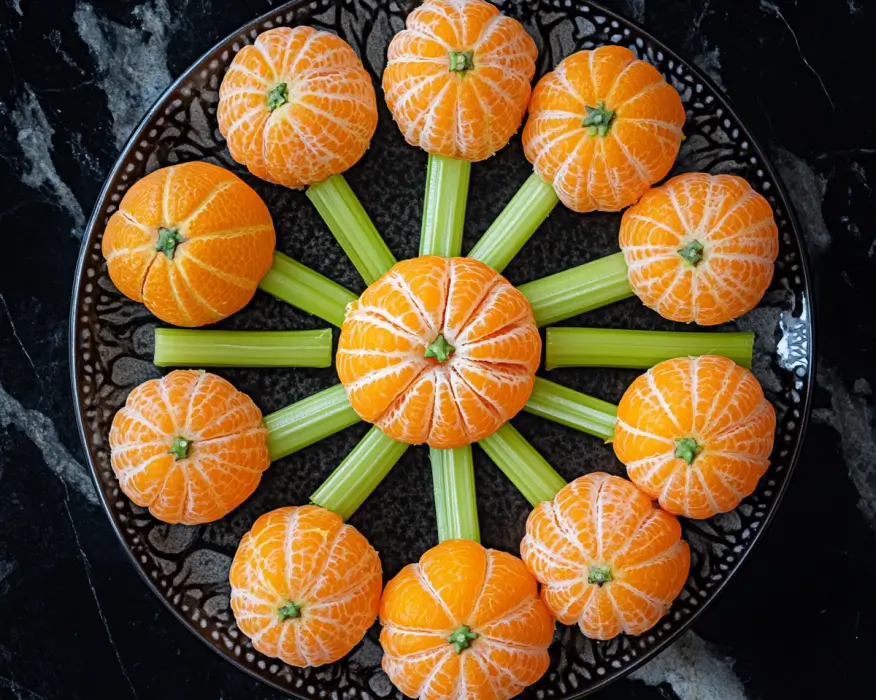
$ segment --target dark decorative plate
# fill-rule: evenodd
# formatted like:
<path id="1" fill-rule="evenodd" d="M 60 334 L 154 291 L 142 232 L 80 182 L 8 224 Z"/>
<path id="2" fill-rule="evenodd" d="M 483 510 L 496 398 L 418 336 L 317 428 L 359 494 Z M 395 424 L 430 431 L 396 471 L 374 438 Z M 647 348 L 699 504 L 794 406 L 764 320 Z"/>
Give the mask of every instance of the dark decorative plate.
<path id="1" fill-rule="evenodd" d="M 234 664 L 276 688 L 299 697 L 400 697 L 381 670 L 376 626 L 348 658 L 326 668 L 298 670 L 257 654 L 235 626 L 229 605 L 228 568 L 238 541 L 260 514 L 283 505 L 302 503 L 365 433 L 364 423 L 273 464 L 256 492 L 244 505 L 219 522 L 197 528 L 159 523 L 121 494 L 110 467 L 107 437 L 112 417 L 135 385 L 160 373 L 151 363 L 154 319 L 143 306 L 124 298 L 111 284 L 99 249 L 104 226 L 129 186 L 153 169 L 186 160 L 207 159 L 234 170 L 254 186 L 268 204 L 278 230 L 278 248 L 357 292 L 363 283 L 303 194 L 257 180 L 232 161 L 215 126 L 219 82 L 236 51 L 269 27 L 306 23 L 339 33 L 357 50 L 378 86 L 390 37 L 401 28 L 412 3 L 395 0 L 298 0 L 256 20 L 206 54 L 168 89 L 126 145 L 99 198 L 82 246 L 71 313 L 71 353 L 76 410 L 82 437 L 107 513 L 134 562 L 153 590 L 189 629 Z M 720 591 L 759 538 L 775 512 L 796 462 L 809 412 L 813 370 L 811 295 L 801 240 L 785 193 L 766 157 L 715 87 L 692 67 L 629 21 L 581 0 L 498 1 L 505 13 L 519 18 L 538 43 L 541 74 L 574 51 L 609 43 L 627 46 L 655 65 L 680 92 L 687 111 L 686 138 L 675 171 L 729 172 L 745 177 L 773 204 L 782 244 L 774 281 L 761 306 L 731 326 L 757 332 L 754 369 L 779 414 L 774 462 L 754 493 L 734 512 L 706 521 L 683 523 L 693 554 L 691 576 L 670 615 L 648 634 L 600 643 L 589 642 L 574 628 L 560 628 L 552 648 L 552 669 L 522 697 L 574 698 L 611 682 L 669 645 Z M 426 169 L 426 154 L 406 145 L 383 104 L 371 150 L 346 176 L 398 259 L 416 256 Z M 437 542 L 427 450 L 413 448 L 352 520 L 380 552 L 387 578 Z M 504 273 L 516 285 L 617 251 L 618 214 L 577 215 L 559 206 Z M 518 136 L 493 159 L 473 165 L 464 250 L 468 250 L 530 173 Z M 610 447 L 588 436 L 523 413 L 514 423 L 566 479 L 597 470 L 622 473 Z M 517 553 L 530 507 L 479 449 L 474 452 L 484 545 Z M 219 370 L 268 413 L 338 382 L 334 368 L 315 370 Z M 260 292 L 246 309 L 218 325 L 236 329 L 316 328 L 327 325 Z M 616 402 L 637 373 L 630 370 L 553 370 L 550 377 L 576 389 Z M 673 325 L 631 299 L 569 321 L 604 327 L 671 329 Z"/>

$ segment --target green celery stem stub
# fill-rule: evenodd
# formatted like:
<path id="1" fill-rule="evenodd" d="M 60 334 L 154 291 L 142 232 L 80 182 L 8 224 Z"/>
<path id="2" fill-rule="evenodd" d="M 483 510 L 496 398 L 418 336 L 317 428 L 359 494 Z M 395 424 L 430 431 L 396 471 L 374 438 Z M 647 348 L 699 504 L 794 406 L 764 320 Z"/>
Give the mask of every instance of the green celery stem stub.
<path id="1" fill-rule="evenodd" d="M 330 329 L 299 331 L 228 331 L 173 329 L 160 329 L 155 329 L 154 364 L 158 366 L 221 367 L 330 367 L 332 358 L 332 333 Z"/>
<path id="2" fill-rule="evenodd" d="M 184 459 L 188 457 L 192 446 L 192 441 L 181 437 L 175 437 L 171 447 L 168 452 L 174 455 L 175 459 L 178 460 Z"/>
<path id="3" fill-rule="evenodd" d="M 470 178 L 471 162 L 429 154 L 428 160 L 427 179 L 419 251 L 419 255 L 435 255 L 447 257 L 455 257 L 461 255 L 463 231 Z"/>
<path id="4" fill-rule="evenodd" d="M 478 634 L 473 632 L 469 627 L 462 625 L 448 637 L 448 641 L 454 645 L 456 654 L 460 654 L 471 646 L 472 643 L 479 638 Z"/>
<path id="5" fill-rule="evenodd" d="M 552 186 L 541 179 L 537 173 L 533 173 L 521 187 L 509 203 L 470 252 L 467 256 L 483 262 L 500 272 L 509 264 L 558 203 L 559 200 Z"/>
<path id="6" fill-rule="evenodd" d="M 674 456 L 685 461 L 690 466 L 696 457 L 703 449 L 694 438 L 688 437 L 677 439 Z"/>
<path id="7" fill-rule="evenodd" d="M 395 440 L 387 436 L 378 427 L 372 427 L 329 477 L 310 498 L 313 503 L 336 513 L 347 521 L 388 474 L 410 445 Z"/>
<path id="8" fill-rule="evenodd" d="M 521 285 L 519 289 L 531 303 L 538 326 L 549 325 L 597 308 L 625 299 L 634 295 L 627 278 L 628 269 L 622 253 L 618 253 Z"/>
<path id="9" fill-rule="evenodd" d="M 179 232 L 175 229 L 170 229 L 161 227 L 159 230 L 159 237 L 156 246 L 156 251 L 164 253 L 168 259 L 173 259 L 177 246 L 185 240 Z"/>
<path id="10" fill-rule="evenodd" d="M 480 538 L 473 465 L 471 445 L 453 449 L 442 449 L 430 448 L 438 537 L 440 542 L 455 539 L 466 539 L 479 542 Z"/>
<path id="11" fill-rule="evenodd" d="M 295 619 L 300 617 L 301 613 L 301 608 L 304 607 L 291 601 L 278 608 L 278 621 L 282 622 L 288 619 Z"/>
<path id="12" fill-rule="evenodd" d="M 589 567 L 588 576 L 588 583 L 595 584 L 601 586 L 606 583 L 612 581 L 611 568 L 607 565 L 595 565 L 591 564 Z"/>
<path id="13" fill-rule="evenodd" d="M 454 352 L 455 348 L 446 340 L 442 334 L 439 334 L 434 342 L 428 345 L 423 356 L 427 358 L 434 358 L 440 363 L 446 363 Z"/>
<path id="14" fill-rule="evenodd" d="M 754 342 L 754 334 L 749 332 L 732 332 L 644 331 L 634 330 L 558 327 L 549 327 L 546 332 L 546 370 L 562 367 L 594 367 L 647 369 L 665 360 L 680 357 L 708 355 L 716 355 L 726 357 L 747 368 L 751 367 Z"/>
<path id="15" fill-rule="evenodd" d="M 345 288 L 313 270 L 281 253 L 275 251 L 273 265 L 259 284 L 259 288 L 278 299 L 340 327 L 345 319 L 347 306 L 356 300 L 357 296 Z"/>
<path id="16" fill-rule="evenodd" d="M 373 283 L 391 268 L 397 262 L 355 194 L 350 187 L 343 175 L 333 175 L 325 181 L 311 185 L 307 190 L 307 195 L 348 257 L 367 284 Z"/>
<path id="17" fill-rule="evenodd" d="M 264 417 L 263 422 L 268 431 L 268 448 L 272 461 L 282 458 L 353 425 L 361 420 L 347 399 L 346 390 L 342 385 L 337 385 L 288 406 Z"/>
<path id="18" fill-rule="evenodd" d="M 532 394 L 524 408 L 527 412 L 609 441 L 613 439 L 616 421 L 617 407 L 613 404 L 574 390 L 537 376 Z"/>

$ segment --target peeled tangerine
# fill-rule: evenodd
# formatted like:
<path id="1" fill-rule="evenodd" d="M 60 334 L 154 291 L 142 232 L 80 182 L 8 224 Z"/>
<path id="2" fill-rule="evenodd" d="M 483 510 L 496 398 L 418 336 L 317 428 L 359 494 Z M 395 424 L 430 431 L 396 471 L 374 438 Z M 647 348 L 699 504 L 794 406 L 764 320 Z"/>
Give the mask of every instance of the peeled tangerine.
<path id="1" fill-rule="evenodd" d="M 193 525 L 215 521 L 236 508 L 253 493 L 270 461 L 267 445 L 267 431 L 261 422 L 262 414 L 250 398 L 221 377 L 200 371 L 178 370 L 160 379 L 147 381 L 134 389 L 114 418 L 109 436 L 112 468 L 124 493 L 138 506 L 149 508 L 153 516 L 165 522 Z"/>
<path id="2" fill-rule="evenodd" d="M 679 152 L 685 115 L 680 96 L 652 65 L 637 59 L 631 50 L 618 46 L 605 46 L 589 51 L 582 51 L 565 58 L 554 71 L 545 75 L 536 86 L 529 107 L 530 115 L 523 132 L 524 153 L 542 180 L 552 185 L 561 202 L 576 212 L 617 211 L 636 202 L 651 186 L 668 174 Z"/>
<path id="3" fill-rule="evenodd" d="M 619 405 L 613 445 L 616 455 L 626 466 L 631 480 L 670 513 L 701 519 L 732 510 L 751 494 L 768 467 L 776 426 L 775 410 L 765 397 L 761 386 L 752 373 L 723 357 L 703 356 L 663 361 L 635 380 L 625 393 Z"/>
<path id="4" fill-rule="evenodd" d="M 380 606 L 381 633 L 380 640 L 384 651 L 383 668 L 397 688 L 407 696 L 424 700 L 506 700 L 537 681 L 549 667 L 548 647 L 553 637 L 554 623 L 546 607 L 538 597 L 536 582 L 519 559 L 507 553 L 483 548 L 480 544 L 466 540 L 449 540 L 424 553 L 418 564 L 409 564 L 386 586 Z"/>
<path id="5" fill-rule="evenodd" d="M 630 284 L 643 303 L 670 320 L 707 325 L 724 323 L 745 314 L 758 304 L 771 282 L 778 250 L 778 231 L 770 204 L 745 180 L 737 176 L 691 173 L 678 176 L 648 192 L 623 215 L 619 240 L 629 270 L 628 277 Z"/>
<path id="6" fill-rule="evenodd" d="M 541 355 L 541 341 L 529 302 L 507 280 L 485 264 L 472 259 L 426 256 L 397 263 L 389 272 L 370 286 L 349 308 L 341 332 L 336 361 L 338 373 L 355 412 L 394 439 L 413 444 L 427 443 L 434 448 L 456 448 L 489 436 L 522 409 L 530 396 Z"/>
<path id="7" fill-rule="evenodd" d="M 681 538 L 681 527 L 676 518 L 656 507 L 648 497 L 627 480 L 604 473 L 594 473 L 579 478 L 561 489 L 552 501 L 542 502 L 530 514 L 521 546 L 522 560 L 542 585 L 542 598 L 557 620 L 568 625 L 577 624 L 588 638 L 608 640 L 622 633 L 638 635 L 652 628 L 667 612 L 672 602 L 680 593 L 689 573 L 690 557 L 689 546 Z"/>
<path id="8" fill-rule="evenodd" d="M 241 541 L 231 566 L 231 604 L 238 627 L 251 641 L 256 650 L 296 667 L 318 666 L 340 660 L 359 642 L 377 617 L 382 587 L 382 569 L 378 554 L 359 531 L 344 522 L 338 514 L 316 506 L 279 508 L 261 516 Z"/>

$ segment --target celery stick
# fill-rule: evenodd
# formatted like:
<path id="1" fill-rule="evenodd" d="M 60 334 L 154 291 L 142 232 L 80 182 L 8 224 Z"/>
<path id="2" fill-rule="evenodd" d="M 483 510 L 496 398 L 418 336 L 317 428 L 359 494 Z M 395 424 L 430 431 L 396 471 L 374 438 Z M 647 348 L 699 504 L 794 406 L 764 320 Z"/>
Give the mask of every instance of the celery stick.
<path id="1" fill-rule="evenodd" d="M 442 449 L 430 448 L 436 515 L 440 542 L 451 539 L 467 539 L 479 542 L 480 538 L 471 445 L 454 449 Z"/>
<path id="2" fill-rule="evenodd" d="M 506 423 L 497 432 L 478 443 L 493 461 L 505 474 L 526 499 L 534 506 L 541 502 L 550 500 L 566 483 L 563 479 L 516 429 L 510 423 Z"/>
<path id="3" fill-rule="evenodd" d="M 529 299 L 539 326 L 551 324 L 629 297 L 634 294 L 627 280 L 627 267 L 622 253 L 617 253 L 520 286 L 519 290 Z"/>
<path id="4" fill-rule="evenodd" d="M 315 315 L 338 327 L 342 325 L 346 312 L 346 306 L 358 298 L 350 291 L 309 268 L 281 253 L 275 251 L 273 265 L 258 287 L 265 292 L 308 313 Z"/>
<path id="5" fill-rule="evenodd" d="M 310 498 L 312 502 L 336 513 L 345 519 L 349 519 L 386 476 L 410 445 L 395 440 L 387 436 L 378 427 L 373 427 Z"/>
<path id="6" fill-rule="evenodd" d="M 754 334 L 749 332 L 669 332 L 584 328 L 551 327 L 546 330 L 546 370 L 561 367 L 607 367 L 647 369 L 662 361 L 678 357 L 706 355 L 717 355 L 726 357 L 747 368 L 751 368 L 754 339 Z"/>
<path id="7" fill-rule="evenodd" d="M 524 409 L 528 412 L 609 441 L 613 438 L 617 409 L 615 405 L 539 377 L 537 377 L 533 391 Z"/>
<path id="8" fill-rule="evenodd" d="M 550 213 L 557 204 L 559 200 L 552 186 L 533 173 L 521 187 L 483 236 L 469 253 L 468 257 L 480 260 L 500 272 L 507 266 Z"/>
<path id="9" fill-rule="evenodd" d="M 307 190 L 307 195 L 314 205 L 334 236 L 367 284 L 374 282 L 395 264 L 396 260 L 378 232 L 356 196 L 342 175 L 333 175 L 325 181 L 311 185 Z"/>
<path id="10" fill-rule="evenodd" d="M 348 401 L 345 389 L 342 385 L 336 385 L 266 416 L 263 421 L 268 431 L 268 447 L 272 461 L 290 454 L 340 431 L 358 422 L 360 418 Z"/>
<path id="11" fill-rule="evenodd" d="M 419 254 L 455 257 L 461 254 L 463 232 L 471 168 L 471 162 L 429 154 L 427 180 L 422 223 Z"/>
<path id="12" fill-rule="evenodd" d="M 215 367 L 330 367 L 332 358 L 332 333 L 330 329 L 302 331 L 231 331 L 164 329 L 155 329 L 154 350 L 154 365 L 161 366 Z"/>

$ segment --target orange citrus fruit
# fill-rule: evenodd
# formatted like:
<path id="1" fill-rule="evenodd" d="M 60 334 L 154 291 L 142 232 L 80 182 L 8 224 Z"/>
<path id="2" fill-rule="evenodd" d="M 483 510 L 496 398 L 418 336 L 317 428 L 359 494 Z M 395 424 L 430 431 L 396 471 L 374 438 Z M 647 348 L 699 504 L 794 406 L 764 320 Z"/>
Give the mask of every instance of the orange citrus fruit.
<path id="1" fill-rule="evenodd" d="M 775 412 L 754 375 L 727 358 L 711 356 L 665 360 L 635 380 L 625 393 L 619 405 L 613 445 L 616 455 L 626 466 L 631 480 L 670 513 L 695 518 L 705 518 L 736 508 L 742 500 L 753 492 L 758 481 L 768 468 L 776 426 Z"/>
<path id="2" fill-rule="evenodd" d="M 553 72 L 546 74 L 535 87 L 529 107 L 530 115 L 523 132 L 524 152 L 541 178 L 552 185 L 561 201 L 574 212 L 617 211 L 634 203 L 653 184 L 667 175 L 679 151 L 685 114 L 680 96 L 653 66 L 636 58 L 630 49 L 617 46 L 605 46 L 594 50 L 578 52 L 564 59 Z"/>
<path id="3" fill-rule="evenodd" d="M 378 425 L 389 437 L 412 444 L 426 443 L 437 448 L 458 447 L 485 438 L 521 410 L 530 396 L 541 354 L 541 341 L 529 302 L 516 288 L 490 267 L 473 259 L 426 256 L 400 262 L 373 284 L 349 307 L 341 332 L 336 359 L 337 370 L 352 406 L 363 419 Z"/>
<path id="4" fill-rule="evenodd" d="M 507 700 L 538 680 L 549 667 L 548 647 L 553 637 L 554 623 L 547 609 L 537 595 L 537 583 L 519 559 L 507 553 L 487 549 L 469 540 L 449 540 L 424 553 L 418 563 L 406 566 L 386 587 L 380 604 L 381 642 L 384 651 L 383 668 L 397 688 L 407 696 L 428 700 Z"/>
<path id="5" fill-rule="evenodd" d="M 377 124 L 376 96 L 370 77 L 352 48 L 339 36 L 305 26 L 279 27 L 260 34 L 253 45 L 243 47 L 234 58 L 221 84 L 217 117 L 220 131 L 226 139 L 231 156 L 260 178 L 292 188 L 301 188 L 346 171 L 363 156 L 369 145 Z"/>
<path id="6" fill-rule="evenodd" d="M 778 231 L 769 202 L 738 176 L 693 173 L 681 175 L 648 192 L 623 215 L 619 239 L 629 270 L 628 278 L 633 289 L 645 304 L 670 320 L 710 325 L 724 323 L 745 314 L 756 306 L 771 283 L 778 246 Z"/>
<path id="7" fill-rule="evenodd" d="M 200 326 L 218 321 L 240 310 L 251 300 L 260 281 L 270 268 L 275 244 L 275 232 L 269 211 L 257 193 L 236 175 L 220 167 L 204 162 L 190 162 L 156 170 L 140 180 L 129 189 L 109 221 L 102 240 L 102 249 L 112 281 L 123 294 L 145 305 L 159 319 L 178 326 Z"/>
<path id="8" fill-rule="evenodd" d="M 236 508 L 254 492 L 270 462 L 267 446 L 267 432 L 261 421 L 263 415 L 250 398 L 220 377 L 205 372 L 178 370 L 160 379 L 150 380 L 138 386 L 129 394 L 125 406 L 115 414 L 109 436 L 112 467 L 122 490 L 136 505 L 148 508 L 154 517 L 165 522 L 193 525 L 215 521 Z"/>
<path id="9" fill-rule="evenodd" d="M 537 51 L 535 44 L 519 22 L 500 13 L 495 6 L 483 0 L 427 0 L 408 15 L 405 29 L 396 34 L 389 46 L 387 66 L 383 76 L 383 87 L 387 103 L 407 142 L 432 154 L 470 161 L 484 160 L 502 148 L 519 128 L 529 101 Z"/>
<path id="10" fill-rule="evenodd" d="M 675 517 L 655 507 L 648 497 L 627 480 L 604 473 L 594 473 L 579 478 L 561 489 L 552 501 L 542 502 L 530 513 L 521 550 L 525 564 L 542 584 L 542 598 L 556 618 L 563 624 L 577 624 L 587 637 L 600 640 L 610 639 L 622 633 L 637 635 L 651 629 L 666 613 L 686 581 L 690 566 L 690 552 L 687 543 L 681 539 L 681 527 Z"/>
<path id="11" fill-rule="evenodd" d="M 256 650 L 296 667 L 318 666 L 336 661 L 348 653 L 363 637 L 377 617 L 382 587 L 382 569 L 378 554 L 359 531 L 344 522 L 337 514 L 316 506 L 282 507 L 259 517 L 240 542 L 230 570 L 231 604 L 238 627 L 251 641 Z"/>

